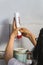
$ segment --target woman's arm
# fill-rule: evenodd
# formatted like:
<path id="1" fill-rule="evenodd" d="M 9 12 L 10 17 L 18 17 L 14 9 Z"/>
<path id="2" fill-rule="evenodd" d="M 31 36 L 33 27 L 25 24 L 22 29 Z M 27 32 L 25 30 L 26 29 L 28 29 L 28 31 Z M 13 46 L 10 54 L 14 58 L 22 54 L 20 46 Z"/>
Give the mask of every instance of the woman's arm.
<path id="1" fill-rule="evenodd" d="M 11 35 L 8 43 L 5 51 L 5 61 L 8 62 L 10 58 L 11 59 L 13 56 L 13 51 L 14 39 L 13 35 Z"/>
<path id="2" fill-rule="evenodd" d="M 14 44 L 14 40 L 17 35 L 18 29 L 16 29 L 11 35 L 8 43 L 5 51 L 5 61 L 8 62 L 10 58 L 11 59 L 13 56 L 13 50 L 14 46 L 13 48 Z"/>
<path id="3" fill-rule="evenodd" d="M 6 47 L 5 52 L 5 61 L 8 62 L 10 58 L 11 59 L 13 56 L 13 52 L 14 40 L 17 35 L 18 29 L 16 27 L 15 22 L 15 18 L 13 21 L 12 28 L 12 32 L 10 36 L 10 38 Z"/>
<path id="4" fill-rule="evenodd" d="M 34 44 L 32 45 L 36 46 L 36 38 L 34 34 L 30 32 L 30 33 L 27 34 L 28 39 L 30 39 L 30 41 Z"/>

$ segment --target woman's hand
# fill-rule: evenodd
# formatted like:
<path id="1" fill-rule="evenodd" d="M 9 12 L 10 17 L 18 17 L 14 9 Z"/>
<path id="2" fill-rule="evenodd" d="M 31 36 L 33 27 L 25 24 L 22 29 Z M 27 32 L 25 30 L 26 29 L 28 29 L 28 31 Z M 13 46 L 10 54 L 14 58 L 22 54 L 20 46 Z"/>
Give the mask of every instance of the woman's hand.
<path id="1" fill-rule="evenodd" d="M 29 30 L 25 28 L 20 28 L 20 32 L 21 32 L 23 36 L 27 37 L 29 37 L 27 36 L 31 34 Z"/>
<path id="2" fill-rule="evenodd" d="M 18 33 L 19 28 L 18 30 L 18 28 L 16 29 L 12 32 L 11 37 L 12 37 L 16 38 Z"/>
<path id="3" fill-rule="evenodd" d="M 11 37 L 16 37 L 18 33 L 18 29 L 19 30 L 16 26 L 16 22 L 15 18 L 13 19 L 12 30 Z"/>
<path id="4" fill-rule="evenodd" d="M 29 32 L 31 31 L 25 28 L 21 28 L 20 31 L 21 32 L 23 36 L 28 37 L 26 38 L 30 39 L 30 41 L 34 44 L 32 45 L 36 46 L 36 42 L 35 38 L 36 38 L 34 34 L 31 32 Z"/>
<path id="5" fill-rule="evenodd" d="M 12 31 L 13 31 L 17 28 L 16 25 L 16 21 L 14 17 L 12 27 Z"/>

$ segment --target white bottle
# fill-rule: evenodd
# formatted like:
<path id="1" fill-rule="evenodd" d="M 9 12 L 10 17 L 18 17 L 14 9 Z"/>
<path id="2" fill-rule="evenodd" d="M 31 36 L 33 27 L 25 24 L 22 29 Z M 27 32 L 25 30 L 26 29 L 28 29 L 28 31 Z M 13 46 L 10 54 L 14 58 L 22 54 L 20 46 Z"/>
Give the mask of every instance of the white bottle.
<path id="1" fill-rule="evenodd" d="M 16 27 L 19 28 L 20 28 L 20 14 L 17 12 L 14 14 L 16 22 Z M 21 32 L 19 30 L 18 33 L 17 37 L 19 40 L 22 36 Z"/>

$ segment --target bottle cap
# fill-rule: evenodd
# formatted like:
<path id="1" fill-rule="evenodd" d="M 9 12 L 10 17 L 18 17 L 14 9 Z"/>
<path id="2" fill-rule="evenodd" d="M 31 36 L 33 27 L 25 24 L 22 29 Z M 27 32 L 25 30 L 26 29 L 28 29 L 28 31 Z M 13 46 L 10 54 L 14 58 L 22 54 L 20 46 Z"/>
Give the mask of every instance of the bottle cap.
<path id="1" fill-rule="evenodd" d="M 18 35 L 20 36 L 17 35 L 18 40 L 19 39 L 22 38 L 22 35 Z"/>

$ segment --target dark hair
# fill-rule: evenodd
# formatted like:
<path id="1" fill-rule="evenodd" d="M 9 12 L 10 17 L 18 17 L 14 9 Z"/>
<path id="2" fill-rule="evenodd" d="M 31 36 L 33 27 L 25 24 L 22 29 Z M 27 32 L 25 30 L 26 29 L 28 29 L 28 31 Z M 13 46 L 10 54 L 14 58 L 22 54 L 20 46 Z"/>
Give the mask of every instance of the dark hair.
<path id="1" fill-rule="evenodd" d="M 38 64 L 36 65 L 43 65 L 43 28 L 41 28 L 39 35 L 37 42 L 37 44 L 33 51 L 33 58 L 38 60 Z"/>

